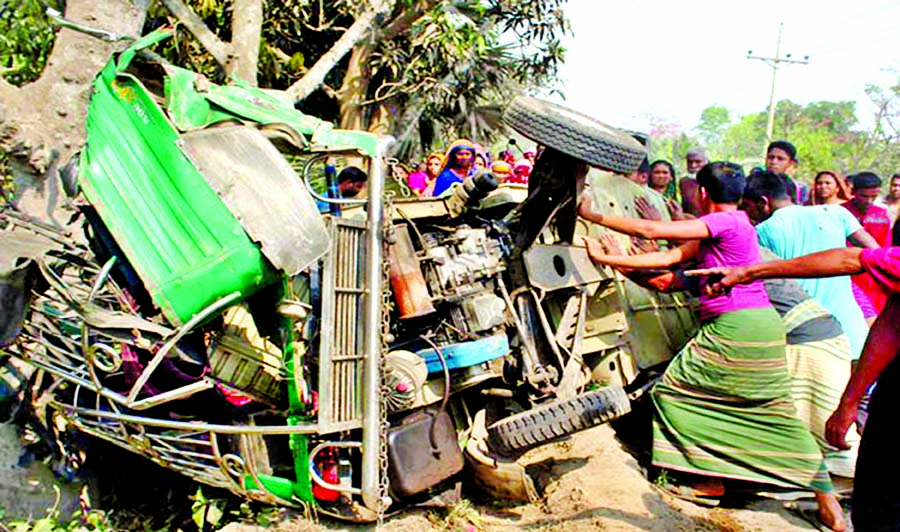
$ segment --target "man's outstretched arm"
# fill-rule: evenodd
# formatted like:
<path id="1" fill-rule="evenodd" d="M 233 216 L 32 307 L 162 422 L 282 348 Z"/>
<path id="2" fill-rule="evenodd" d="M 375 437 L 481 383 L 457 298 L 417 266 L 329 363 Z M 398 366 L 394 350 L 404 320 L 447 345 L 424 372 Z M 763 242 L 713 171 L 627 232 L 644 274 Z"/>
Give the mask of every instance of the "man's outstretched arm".
<path id="1" fill-rule="evenodd" d="M 707 289 L 711 294 L 720 293 L 737 284 L 745 284 L 758 279 L 779 278 L 816 278 L 837 276 L 860 273 L 864 270 L 860 260 L 862 248 L 837 248 L 786 260 L 760 263 L 748 266 L 707 268 L 689 271 L 687 275 L 722 276 L 722 278 L 708 285 Z"/>

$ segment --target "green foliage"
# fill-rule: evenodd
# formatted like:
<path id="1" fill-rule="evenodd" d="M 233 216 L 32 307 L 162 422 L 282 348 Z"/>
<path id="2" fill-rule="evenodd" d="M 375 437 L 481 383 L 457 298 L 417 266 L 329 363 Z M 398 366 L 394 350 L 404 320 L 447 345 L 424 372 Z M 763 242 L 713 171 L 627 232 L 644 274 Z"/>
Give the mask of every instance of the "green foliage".
<path id="1" fill-rule="evenodd" d="M 227 501 L 220 499 L 209 499 L 203 495 L 202 487 L 198 487 L 196 493 L 192 498 L 193 502 L 191 510 L 192 512 L 192 520 L 200 530 L 216 529 L 223 525 L 222 519 L 225 514 L 224 509 Z"/>
<path id="2" fill-rule="evenodd" d="M 819 101 L 803 106 L 787 100 L 778 102 L 773 132 L 774 138 L 790 140 L 798 149 L 797 177 L 810 182 L 818 171 L 828 169 L 847 174 L 862 170 L 870 170 L 889 176 L 900 163 L 900 132 L 892 127 L 893 121 L 900 116 L 900 83 L 893 87 L 886 88 L 870 87 L 869 94 L 880 110 L 875 119 L 875 128 L 871 131 L 860 131 L 854 102 L 848 101 L 837 102 Z M 684 152 L 689 145 L 696 143 L 706 148 L 711 160 L 728 160 L 744 165 L 746 169 L 764 165 L 766 142 L 765 133 L 767 114 L 763 112 L 746 115 L 732 120 L 727 110 L 720 106 L 711 106 L 702 112 L 697 128 L 698 136 L 695 140 L 683 133 L 673 133 L 665 128 L 655 127 L 651 147 L 654 156 L 668 159 L 680 167 L 683 163 Z"/>
<path id="3" fill-rule="evenodd" d="M 685 173 L 684 162 L 688 150 L 702 144 L 698 139 L 689 135 L 674 125 L 657 123 L 652 125 L 650 133 L 650 161 L 662 159 L 670 162 L 676 167 L 676 173 L 680 176 Z"/>
<path id="4" fill-rule="evenodd" d="M 172 63 L 202 74 L 217 82 L 225 81 L 224 73 L 215 61 L 189 32 L 178 24 L 178 20 L 170 16 L 166 7 L 157 1 L 150 4 L 145 23 L 144 33 L 165 25 L 174 25 L 177 30 L 174 38 L 163 41 L 155 51 Z M 207 25 L 215 33 L 224 39 L 230 39 L 230 24 L 231 4 L 230 0 L 185 0 L 185 4 L 192 9 Z"/>
<path id="5" fill-rule="evenodd" d="M 77 513 L 71 520 L 67 521 L 60 520 L 59 504 L 61 495 L 58 487 L 54 486 L 57 498 L 55 504 L 46 511 L 47 516 L 39 519 L 5 521 L 5 511 L 0 510 L 0 529 L 13 532 L 112 532 L 117 529 L 109 520 L 105 512 L 91 509 L 87 494 L 83 492 L 80 498 L 81 504 Z"/>
<path id="6" fill-rule="evenodd" d="M 0 150 L 0 198 L 4 203 L 14 199 L 15 189 L 14 175 L 10 166 L 9 154 L 2 150 Z"/>
<path id="7" fill-rule="evenodd" d="M 737 123 L 729 125 L 725 132 L 720 144 L 708 146 L 708 150 L 711 160 L 727 160 L 741 164 L 748 170 L 754 166 L 764 165 L 764 153 L 767 145 L 765 133 L 767 116 L 764 112 L 741 117 Z"/>
<path id="8" fill-rule="evenodd" d="M 900 166 L 900 78 L 891 85 L 886 87 L 871 85 L 866 86 L 866 92 L 875 107 L 874 125 L 870 130 L 861 132 L 851 132 L 845 141 L 851 142 L 853 147 L 852 154 L 858 168 L 875 169 L 883 178 L 895 174 Z"/>
<path id="9" fill-rule="evenodd" d="M 474 530 L 479 530 L 483 528 L 483 520 L 478 512 L 467 499 L 462 499 L 447 509 L 428 512 L 427 516 L 433 527 L 442 532 L 466 532 Z"/>
<path id="10" fill-rule="evenodd" d="M 39 78 L 44 68 L 56 38 L 56 31 L 44 13 L 45 5 L 59 10 L 62 6 L 61 0 L 0 0 L 0 75 L 11 84 L 19 86 L 29 83 Z"/>
<path id="11" fill-rule="evenodd" d="M 392 63 L 400 66 L 381 82 L 390 89 L 375 88 L 371 102 L 383 106 L 394 106 L 407 111 L 395 122 L 394 133 L 401 141 L 401 157 L 411 152 L 424 153 L 439 139 L 445 142 L 457 137 L 467 137 L 486 145 L 491 143 L 498 115 L 495 105 L 509 100 L 512 95 L 539 87 L 553 87 L 558 66 L 564 59 L 564 50 L 560 44 L 560 39 L 570 31 L 559 0 L 545 0 L 540 2 L 478 1 L 439 2 L 437 6 L 415 22 L 407 33 L 398 38 L 399 45 L 391 48 L 381 46 L 378 56 L 393 56 Z M 417 140 L 421 144 L 414 149 L 413 143 Z"/>
<path id="12" fill-rule="evenodd" d="M 729 112 L 725 107 L 719 106 L 712 106 L 707 108 L 701 113 L 700 122 L 697 127 L 700 134 L 700 138 L 704 145 L 713 145 L 721 142 L 726 128 L 731 121 Z"/>
<path id="13" fill-rule="evenodd" d="M 112 524 L 108 522 L 106 515 L 102 512 L 95 510 L 85 513 L 80 519 L 76 519 L 68 522 L 59 522 L 57 516 L 52 516 L 30 521 L 13 521 L 3 526 L 13 532 L 111 532 L 117 529 Z"/>
<path id="14" fill-rule="evenodd" d="M 673 479 L 669 475 L 669 471 L 665 469 L 658 469 L 656 477 L 653 481 L 655 485 L 663 487 L 669 485 L 673 483 Z"/>

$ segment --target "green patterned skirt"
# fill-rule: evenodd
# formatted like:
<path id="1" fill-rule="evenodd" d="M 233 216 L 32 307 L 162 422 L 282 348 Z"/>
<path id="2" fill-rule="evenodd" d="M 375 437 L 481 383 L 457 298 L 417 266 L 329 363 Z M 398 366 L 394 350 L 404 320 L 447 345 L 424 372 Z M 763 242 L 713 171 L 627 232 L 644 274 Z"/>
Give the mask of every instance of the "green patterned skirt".
<path id="1" fill-rule="evenodd" d="M 791 379 L 788 373 L 785 355 L 785 336 L 782 321 L 773 308 L 743 310 L 726 314 L 704 323 L 697 334 L 673 360 L 651 394 L 656 407 L 653 428 L 653 461 L 658 467 L 703 475 L 751 481 L 795 489 L 833 490 L 821 452 L 807 426 L 797 418 L 791 395 Z"/>

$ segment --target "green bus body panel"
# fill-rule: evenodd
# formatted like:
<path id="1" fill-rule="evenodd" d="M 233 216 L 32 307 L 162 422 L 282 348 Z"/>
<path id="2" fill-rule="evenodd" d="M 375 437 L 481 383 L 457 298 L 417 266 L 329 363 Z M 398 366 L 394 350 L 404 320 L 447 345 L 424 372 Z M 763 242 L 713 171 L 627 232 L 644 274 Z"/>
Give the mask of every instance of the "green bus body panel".
<path id="1" fill-rule="evenodd" d="M 111 61 L 95 81 L 87 118 L 87 144 L 82 156 L 79 181 L 86 199 L 92 203 L 166 318 L 174 324 L 183 324 L 195 314 L 221 297 L 237 291 L 245 297 L 263 285 L 277 279 L 277 274 L 226 207 L 176 144 L 177 132 L 143 85 L 131 75 L 118 72 Z"/>
<path id="2" fill-rule="evenodd" d="M 238 80 L 232 85 L 221 86 L 213 84 L 201 75 L 175 66 L 167 65 L 165 86 L 166 108 L 177 129 L 183 132 L 204 128 L 217 123 L 230 120 L 248 121 L 263 124 L 285 124 L 307 139 L 315 151 L 357 151 L 370 157 L 376 156 L 379 135 L 363 131 L 334 129 L 332 124 L 297 111 L 283 92 L 258 89 Z"/>

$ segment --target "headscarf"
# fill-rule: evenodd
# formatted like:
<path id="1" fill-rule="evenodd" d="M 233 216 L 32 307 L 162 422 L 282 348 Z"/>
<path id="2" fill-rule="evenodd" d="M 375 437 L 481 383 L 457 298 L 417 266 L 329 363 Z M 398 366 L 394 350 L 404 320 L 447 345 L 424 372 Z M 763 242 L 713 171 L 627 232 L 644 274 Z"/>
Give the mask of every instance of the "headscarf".
<path id="1" fill-rule="evenodd" d="M 425 160 L 426 166 L 426 173 L 428 173 L 428 162 L 432 159 L 438 159 L 441 163 L 442 168 L 443 166 L 445 156 L 443 152 L 434 152 L 430 154 Z M 437 174 L 432 177 L 429 173 L 429 177 L 436 178 L 440 173 L 441 169 L 439 169 Z"/>
<path id="2" fill-rule="evenodd" d="M 512 166 L 508 163 L 504 161 L 496 161 L 490 166 L 491 170 L 495 172 L 510 173 L 512 172 Z"/>
<path id="3" fill-rule="evenodd" d="M 815 192 L 815 185 L 820 175 L 831 175 L 837 184 L 837 197 L 844 202 L 849 201 L 853 196 L 848 185 L 842 176 L 837 172 L 828 170 L 824 170 L 817 173 L 813 182 L 813 189 L 809 195 L 808 205 L 817 205 L 821 204 L 818 199 Z"/>
<path id="4" fill-rule="evenodd" d="M 478 152 L 474 143 L 467 139 L 458 139 L 450 144 L 443 158 L 443 163 L 439 175 L 449 167 L 450 162 L 457 151 L 461 149 L 466 149 L 473 152 L 473 165 L 474 163 L 474 155 Z"/>
<path id="5" fill-rule="evenodd" d="M 467 139 L 458 139 L 451 144 L 448 149 L 442 165 L 441 171 L 435 181 L 435 185 L 432 190 L 433 196 L 439 196 L 456 183 L 462 182 L 466 176 L 460 177 L 450 169 L 450 163 L 453 159 L 457 151 L 465 149 L 471 151 L 473 155 L 473 165 L 468 175 L 471 175 L 474 170 L 474 156 L 477 152 L 475 145 Z"/>
<path id="6" fill-rule="evenodd" d="M 526 159 L 518 160 L 513 167 L 513 171 L 507 182 L 527 184 L 533 167 L 532 163 Z"/>
<path id="7" fill-rule="evenodd" d="M 496 176 L 494 177 L 501 177 L 496 174 L 502 174 L 503 180 L 502 182 L 509 182 L 512 175 L 512 166 L 504 161 L 495 161 L 490 168 L 491 172 Z"/>
<path id="8" fill-rule="evenodd" d="M 493 162 L 492 158 L 489 151 L 481 144 L 475 144 L 476 150 L 476 158 L 479 156 L 484 160 L 485 164 L 485 169 L 490 169 Z"/>

